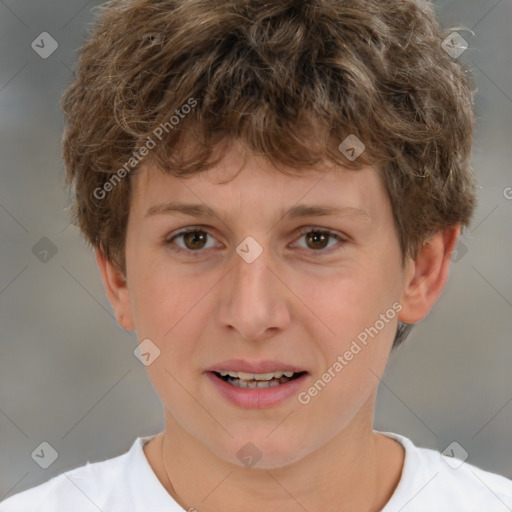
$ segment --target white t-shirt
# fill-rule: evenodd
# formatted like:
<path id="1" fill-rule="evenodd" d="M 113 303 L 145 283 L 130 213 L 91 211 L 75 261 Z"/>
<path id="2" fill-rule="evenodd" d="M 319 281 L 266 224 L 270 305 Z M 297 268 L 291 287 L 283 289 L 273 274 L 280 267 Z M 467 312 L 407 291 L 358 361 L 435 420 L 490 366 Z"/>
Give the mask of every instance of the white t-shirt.
<path id="1" fill-rule="evenodd" d="M 59 475 L 42 484 L 14 495 L 0 503 L 0 512 L 182 512 L 183 510 L 166 491 L 154 473 L 143 451 L 143 445 L 155 436 L 137 437 L 129 451 L 119 456 L 103 461 L 87 464 Z M 445 456 L 434 450 L 416 447 L 408 438 L 394 433 L 379 432 L 400 442 L 405 447 L 405 459 L 400 481 L 393 495 L 381 512 L 512 512 L 512 481 L 502 476 L 482 470 L 465 462 L 455 469 L 461 461 Z"/>

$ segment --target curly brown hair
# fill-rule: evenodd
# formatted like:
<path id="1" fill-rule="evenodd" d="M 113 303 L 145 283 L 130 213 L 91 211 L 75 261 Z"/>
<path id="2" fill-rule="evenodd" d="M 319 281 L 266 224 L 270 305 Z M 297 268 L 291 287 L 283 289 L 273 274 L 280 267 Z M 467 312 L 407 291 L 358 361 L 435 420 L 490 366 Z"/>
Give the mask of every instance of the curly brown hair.
<path id="1" fill-rule="evenodd" d="M 62 145 L 68 184 L 74 188 L 73 216 L 89 244 L 102 250 L 111 262 L 125 273 L 124 245 L 130 202 L 130 178 L 143 162 L 153 163 L 164 172 L 183 178 L 212 168 L 223 158 L 214 151 L 230 140 L 238 140 L 251 153 L 266 157 L 278 172 L 289 173 L 315 167 L 325 159 L 356 171 L 363 165 L 375 165 L 389 194 L 403 259 L 416 257 L 423 242 L 436 232 L 459 223 L 468 228 L 476 203 L 476 188 L 469 161 L 475 124 L 473 85 L 469 68 L 449 55 L 441 45 L 450 32 L 441 29 L 430 2 L 423 0 L 142 0 L 111 0 L 98 7 L 100 12 L 85 44 L 81 47 L 75 77 L 63 95 L 61 104 L 66 124 Z M 338 147 L 348 135 L 355 135 L 366 148 L 356 160 L 349 159 Z M 395 345 L 407 334 L 401 325 Z"/>

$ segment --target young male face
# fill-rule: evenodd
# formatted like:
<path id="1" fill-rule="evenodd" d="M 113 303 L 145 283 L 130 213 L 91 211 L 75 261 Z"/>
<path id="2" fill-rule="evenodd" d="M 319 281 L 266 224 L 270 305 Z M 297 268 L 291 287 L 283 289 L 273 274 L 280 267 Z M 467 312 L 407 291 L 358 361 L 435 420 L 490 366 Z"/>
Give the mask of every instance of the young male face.
<path id="1" fill-rule="evenodd" d="M 250 155 L 241 173 L 227 184 L 218 183 L 232 176 L 244 162 L 240 147 L 234 144 L 217 167 L 183 181 L 146 166 L 134 177 L 126 241 L 126 281 L 101 254 L 97 253 L 107 292 L 122 327 L 136 330 L 139 341 L 150 339 L 161 352 L 146 370 L 166 409 L 166 430 L 182 443 L 242 466 L 241 456 L 253 454 L 247 443 L 255 445 L 258 467 L 277 468 L 332 448 L 334 443 L 353 443 L 371 433 L 376 390 L 392 347 L 398 320 L 413 323 L 426 316 L 445 283 L 450 254 L 458 234 L 457 228 L 435 236 L 415 261 L 409 260 L 404 270 L 390 202 L 375 169 L 367 166 L 357 172 L 337 167 L 288 176 L 278 173 L 262 159 Z M 265 389 L 241 389 L 221 381 L 208 370 L 236 370 L 241 364 L 233 359 L 256 365 L 270 361 L 269 366 L 257 367 L 253 373 L 292 369 L 308 372 L 298 380 Z M 172 202 L 206 205 L 219 216 L 192 216 L 171 213 L 161 206 Z M 341 208 L 341 212 L 325 216 L 291 217 L 286 211 L 304 205 Z M 310 231 L 332 231 L 341 240 L 299 233 L 304 226 Z M 200 233 L 175 238 L 177 230 L 194 226 Z M 317 392 L 309 390 L 328 371 L 331 376 Z"/>

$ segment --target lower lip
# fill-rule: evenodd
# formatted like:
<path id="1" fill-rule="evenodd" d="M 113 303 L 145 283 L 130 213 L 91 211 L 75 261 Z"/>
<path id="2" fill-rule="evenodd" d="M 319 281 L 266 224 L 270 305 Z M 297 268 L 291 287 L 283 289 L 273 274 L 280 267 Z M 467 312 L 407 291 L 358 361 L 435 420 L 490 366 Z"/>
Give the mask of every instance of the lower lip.
<path id="1" fill-rule="evenodd" d="M 236 387 L 226 382 L 217 376 L 212 372 L 207 372 L 207 375 L 221 395 L 230 402 L 239 407 L 249 409 L 258 409 L 271 407 L 279 404 L 292 396 L 297 395 L 304 382 L 309 377 L 306 373 L 295 379 L 279 385 L 266 388 L 245 389 Z"/>

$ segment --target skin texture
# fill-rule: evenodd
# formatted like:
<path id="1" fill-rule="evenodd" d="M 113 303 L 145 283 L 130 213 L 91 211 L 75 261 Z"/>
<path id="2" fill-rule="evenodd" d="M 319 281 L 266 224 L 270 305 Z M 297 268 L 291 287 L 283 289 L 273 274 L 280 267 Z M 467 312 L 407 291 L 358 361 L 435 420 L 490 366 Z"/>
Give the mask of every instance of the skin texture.
<path id="1" fill-rule="evenodd" d="M 438 233 L 426 243 L 415 261 L 408 259 L 404 269 L 390 203 L 376 170 L 368 166 L 356 171 L 331 166 L 293 176 L 281 175 L 260 157 L 245 154 L 240 146 L 233 142 L 219 165 L 193 178 L 177 179 L 147 165 L 134 175 L 126 242 L 126 277 L 97 250 L 96 254 L 106 291 L 119 323 L 127 330 L 136 330 L 139 341 L 150 338 L 162 353 L 146 370 L 165 408 L 166 430 L 145 446 L 146 457 L 165 488 L 185 509 L 243 511 L 280 510 L 380 510 L 388 501 L 400 478 L 405 453 L 398 443 L 373 431 L 373 418 L 377 388 L 389 356 L 398 320 L 413 324 L 426 316 L 444 287 L 460 225 Z M 203 372 L 210 365 L 236 357 L 252 361 L 274 359 L 298 366 L 310 372 L 304 390 L 318 380 L 364 329 L 371 326 L 398 301 L 403 309 L 305 406 L 294 397 L 267 409 L 242 409 L 224 400 Z M 208 204 L 219 216 L 197 218 L 183 215 L 160 214 L 145 216 L 151 206 L 168 201 Z M 312 205 L 332 204 L 364 210 L 368 213 L 291 219 L 283 213 L 298 203 Z M 262 246 L 263 253 L 250 265 L 235 252 L 236 247 L 250 235 Z M 236 454 L 248 441 L 254 444 L 263 455 L 254 468 L 246 468 Z M 200 246 L 182 236 L 169 241 L 180 228 L 193 226 L 209 234 Z M 322 244 L 297 231 L 303 227 L 330 230 L 344 239 L 329 238 Z M 242 167 L 242 172 L 230 183 L 220 184 Z M 175 253 L 173 246 L 189 252 Z"/>

